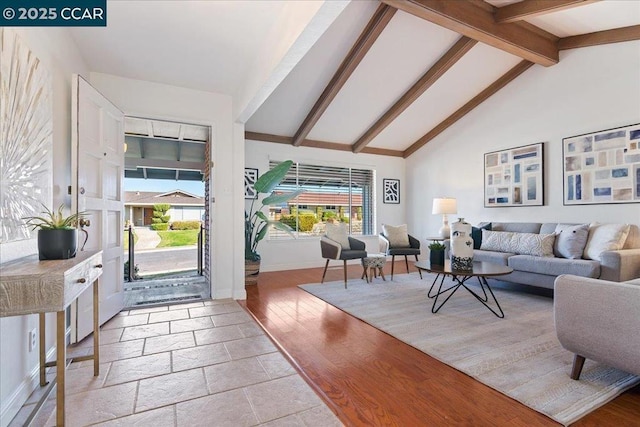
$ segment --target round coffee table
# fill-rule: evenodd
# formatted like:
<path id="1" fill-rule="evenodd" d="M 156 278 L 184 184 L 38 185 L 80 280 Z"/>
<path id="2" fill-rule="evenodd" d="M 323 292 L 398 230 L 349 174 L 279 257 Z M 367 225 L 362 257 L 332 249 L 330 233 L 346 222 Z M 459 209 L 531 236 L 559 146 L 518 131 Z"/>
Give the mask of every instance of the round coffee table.
<path id="1" fill-rule="evenodd" d="M 472 270 L 452 270 L 450 261 L 446 260 L 444 266 L 440 265 L 433 265 L 428 261 L 419 261 L 415 263 L 417 269 L 437 274 L 428 292 L 428 298 L 434 298 L 434 302 L 432 308 L 432 313 L 437 313 L 442 307 L 461 286 L 469 292 L 488 309 L 499 318 L 504 318 L 504 313 L 486 279 L 488 277 L 492 277 L 504 275 L 511 273 L 513 269 L 507 266 L 485 262 L 473 262 L 473 266 Z M 473 277 L 477 277 L 483 292 L 483 297 L 467 286 L 466 282 Z M 446 276 L 451 276 L 455 284 L 443 290 L 444 280 Z M 489 301 L 487 291 L 488 290 L 495 304 L 497 311 L 488 304 Z M 442 302 L 438 305 L 438 297 L 450 291 L 451 291 Z M 440 283 L 437 292 L 432 295 L 432 293 L 438 280 L 440 277 Z"/>

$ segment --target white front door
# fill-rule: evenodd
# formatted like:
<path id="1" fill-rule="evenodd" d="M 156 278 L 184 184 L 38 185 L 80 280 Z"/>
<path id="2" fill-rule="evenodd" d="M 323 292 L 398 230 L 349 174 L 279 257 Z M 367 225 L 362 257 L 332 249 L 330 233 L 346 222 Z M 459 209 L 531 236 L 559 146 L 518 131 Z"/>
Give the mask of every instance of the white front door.
<path id="1" fill-rule="evenodd" d="M 123 216 L 124 140 L 124 114 L 80 76 L 73 74 L 72 99 L 72 210 L 85 211 L 91 224 L 83 229 L 88 232 L 88 240 L 83 250 L 103 250 L 103 273 L 100 279 L 100 324 L 104 323 L 124 308 L 123 267 Z M 84 292 L 71 311 L 71 342 L 78 342 L 92 332 L 92 292 Z M 79 246 L 83 243 L 85 235 L 79 231 Z"/>

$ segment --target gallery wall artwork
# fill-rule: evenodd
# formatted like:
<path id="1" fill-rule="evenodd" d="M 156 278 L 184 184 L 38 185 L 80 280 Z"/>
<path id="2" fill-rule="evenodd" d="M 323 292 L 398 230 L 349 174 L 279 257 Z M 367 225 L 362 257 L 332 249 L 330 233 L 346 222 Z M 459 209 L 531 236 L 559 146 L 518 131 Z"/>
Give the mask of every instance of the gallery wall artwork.
<path id="1" fill-rule="evenodd" d="M 32 232 L 24 224 L 24 217 L 38 215 L 43 211 L 43 205 L 51 209 L 52 195 L 52 89 L 51 76 L 41 62 L 21 40 L 13 30 L 6 28 L 0 28 L 0 209 L 0 243 L 32 238 Z"/>
<path id="2" fill-rule="evenodd" d="M 254 186 L 258 178 L 258 169 L 252 168 L 245 168 L 244 179 L 245 199 L 257 199 L 257 193 Z"/>
<path id="3" fill-rule="evenodd" d="M 628 126 L 606 130 L 570 137 L 563 139 L 563 159 L 564 205 L 575 205 L 613 203 L 640 203 L 640 123 Z"/>
<path id="4" fill-rule="evenodd" d="M 542 206 L 544 202 L 544 187 L 543 183 L 544 171 L 544 143 L 538 143 L 484 154 L 484 207 L 529 206 Z"/>
<path id="5" fill-rule="evenodd" d="M 383 203 L 388 204 L 400 204 L 400 180 L 396 179 L 383 179 Z"/>

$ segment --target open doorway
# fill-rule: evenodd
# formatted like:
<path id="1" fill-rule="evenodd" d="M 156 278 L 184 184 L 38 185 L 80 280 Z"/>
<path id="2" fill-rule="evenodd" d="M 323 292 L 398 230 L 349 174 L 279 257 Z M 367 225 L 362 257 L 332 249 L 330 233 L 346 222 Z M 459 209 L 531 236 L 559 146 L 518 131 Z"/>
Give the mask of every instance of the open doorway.
<path id="1" fill-rule="evenodd" d="M 208 126 L 125 116 L 125 177 L 124 181 L 125 203 L 124 255 L 125 263 L 123 271 L 124 276 L 125 306 L 131 308 L 160 304 L 195 301 L 210 297 L 209 232 L 209 160 L 211 132 Z"/>

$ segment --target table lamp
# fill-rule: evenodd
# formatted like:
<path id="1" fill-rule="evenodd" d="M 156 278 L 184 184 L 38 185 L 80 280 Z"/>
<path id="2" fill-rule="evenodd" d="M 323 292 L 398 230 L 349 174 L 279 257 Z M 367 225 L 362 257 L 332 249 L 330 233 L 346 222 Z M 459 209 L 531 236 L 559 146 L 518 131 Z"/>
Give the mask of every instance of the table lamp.
<path id="1" fill-rule="evenodd" d="M 453 214 L 457 213 L 457 202 L 455 198 L 434 198 L 433 203 L 432 214 L 443 214 L 443 224 L 439 231 L 440 236 L 444 239 L 449 238 L 450 232 L 450 228 L 448 223 L 447 214 Z"/>

